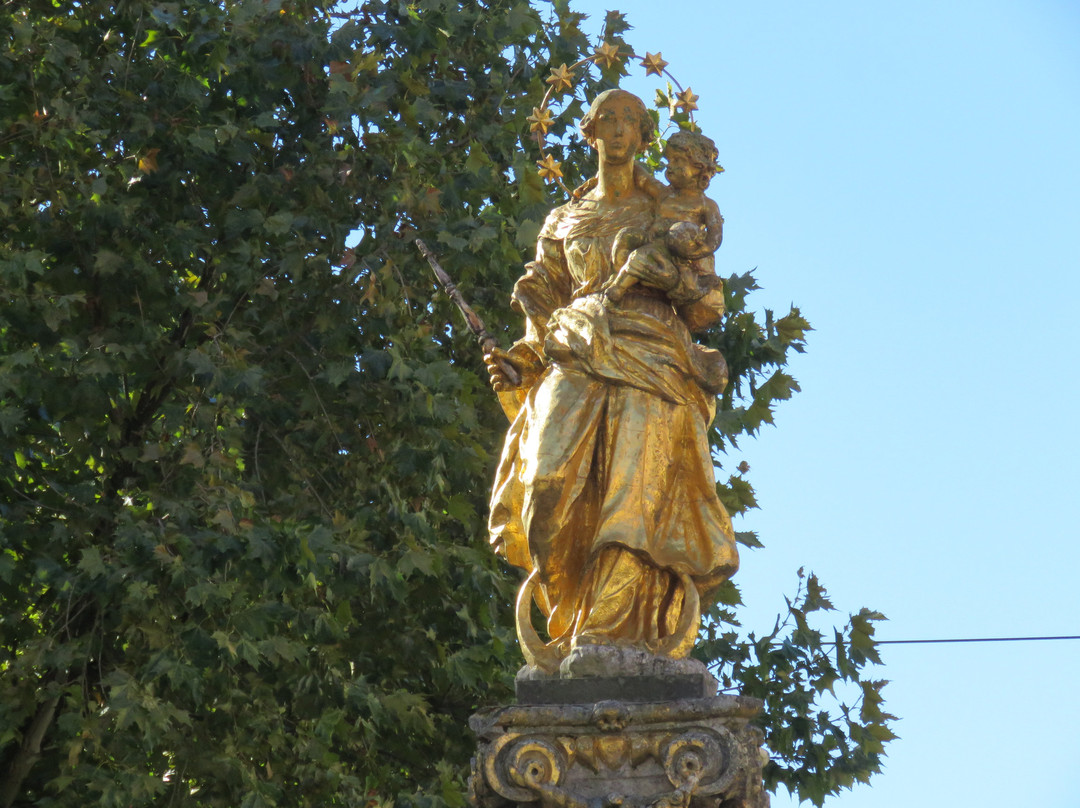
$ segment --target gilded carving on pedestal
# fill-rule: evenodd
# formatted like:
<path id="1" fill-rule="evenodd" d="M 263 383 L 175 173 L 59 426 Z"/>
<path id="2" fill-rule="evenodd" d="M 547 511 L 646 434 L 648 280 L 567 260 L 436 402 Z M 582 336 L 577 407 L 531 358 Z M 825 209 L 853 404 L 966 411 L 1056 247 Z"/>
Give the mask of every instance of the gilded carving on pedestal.
<path id="1" fill-rule="evenodd" d="M 481 808 L 500 808 L 509 804 L 537 803 L 541 808 L 677 808 L 719 806 L 726 808 L 763 808 L 769 801 L 761 786 L 761 732 L 748 721 L 760 708 L 756 701 L 729 696 L 664 703 L 601 702 L 594 705 L 523 705 L 501 708 L 474 716 L 471 723 L 481 740 L 470 783 L 473 803 Z"/>

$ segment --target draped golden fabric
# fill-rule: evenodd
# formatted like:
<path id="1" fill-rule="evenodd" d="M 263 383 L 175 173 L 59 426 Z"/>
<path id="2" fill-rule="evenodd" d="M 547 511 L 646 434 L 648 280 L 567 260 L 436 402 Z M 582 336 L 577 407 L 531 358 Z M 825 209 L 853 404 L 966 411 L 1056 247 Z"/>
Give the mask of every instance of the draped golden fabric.
<path id="1" fill-rule="evenodd" d="M 679 314 L 663 293 L 643 285 L 631 288 L 617 305 L 598 293 L 614 272 L 610 251 L 619 228 L 653 221 L 653 200 L 637 198 L 601 215 L 587 199 L 553 210 L 541 233 L 536 257 L 515 287 L 514 303 L 527 317 L 526 336 L 510 353 L 542 358 L 545 368 L 507 409 L 513 418 L 501 457 L 491 501 L 490 531 L 493 544 L 514 565 L 540 572 L 537 600 L 547 617 L 551 643 L 565 650 L 571 641 L 627 644 L 647 648 L 673 632 L 684 599 L 677 575 L 688 574 L 703 596 L 738 570 L 738 558 L 729 517 L 717 497 L 707 434 L 723 365 L 718 354 L 695 344 Z"/>

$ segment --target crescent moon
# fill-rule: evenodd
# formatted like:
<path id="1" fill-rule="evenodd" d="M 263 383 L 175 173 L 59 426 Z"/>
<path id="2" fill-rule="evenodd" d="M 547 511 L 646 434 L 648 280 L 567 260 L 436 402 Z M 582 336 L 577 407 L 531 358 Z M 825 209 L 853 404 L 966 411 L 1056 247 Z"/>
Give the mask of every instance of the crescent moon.
<path id="1" fill-rule="evenodd" d="M 531 607 L 533 599 L 533 592 L 539 580 L 539 569 L 534 569 L 522 584 L 517 595 L 515 614 L 517 635 L 522 652 L 527 664 L 550 674 L 558 672 L 561 659 L 555 648 L 547 646 L 540 638 L 532 625 L 531 616 Z"/>
<path id="2" fill-rule="evenodd" d="M 687 657 L 692 649 L 695 642 L 700 624 L 700 599 L 698 590 L 692 579 L 688 574 L 680 572 L 679 577 L 684 593 L 684 599 L 679 622 L 674 632 L 657 643 L 655 654 L 678 659 Z"/>

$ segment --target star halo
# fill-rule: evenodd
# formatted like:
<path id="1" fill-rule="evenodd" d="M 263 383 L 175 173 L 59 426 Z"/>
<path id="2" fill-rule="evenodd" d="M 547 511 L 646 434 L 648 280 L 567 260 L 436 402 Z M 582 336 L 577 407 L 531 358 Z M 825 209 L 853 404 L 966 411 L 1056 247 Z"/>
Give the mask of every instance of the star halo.
<path id="1" fill-rule="evenodd" d="M 591 63 L 609 69 L 629 60 L 634 60 L 646 69 L 646 75 L 666 76 L 679 91 L 669 98 L 669 115 L 681 110 L 686 114 L 693 125 L 693 111 L 698 108 L 698 98 L 689 87 L 684 88 L 667 69 L 669 63 L 664 60 L 661 53 L 647 53 L 643 56 L 620 52 L 619 46 L 605 41 L 591 53 L 568 67 L 565 63 L 550 70 L 550 75 L 545 80 L 549 86 L 539 107 L 534 109 L 529 117 L 530 131 L 535 134 L 542 159 L 536 162 L 538 173 L 542 179 L 555 183 L 569 196 L 573 195 L 564 183 L 560 163 L 556 162 L 547 149 L 546 138 L 548 130 L 554 122 L 549 106 L 554 95 L 573 91 L 576 69 Z"/>

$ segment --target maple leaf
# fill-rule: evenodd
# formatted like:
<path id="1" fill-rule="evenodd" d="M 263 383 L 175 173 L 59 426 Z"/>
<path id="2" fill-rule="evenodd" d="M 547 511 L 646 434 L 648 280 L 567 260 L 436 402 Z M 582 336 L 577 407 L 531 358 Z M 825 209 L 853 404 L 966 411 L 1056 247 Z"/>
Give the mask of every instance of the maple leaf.
<path id="1" fill-rule="evenodd" d="M 646 76 L 655 74 L 660 77 L 669 63 L 662 58 L 662 53 L 658 52 L 654 54 L 647 52 L 646 56 L 641 59 L 642 66 L 646 67 Z"/>
<path id="2" fill-rule="evenodd" d="M 424 195 L 418 203 L 418 208 L 419 212 L 426 215 L 435 216 L 441 211 L 441 190 L 431 187 L 426 190 Z"/>
<path id="3" fill-rule="evenodd" d="M 561 170 L 561 163 L 555 162 L 553 158 L 550 154 L 544 156 L 544 160 L 536 162 L 539 168 L 538 172 L 542 179 L 554 181 L 563 177 Z"/>
<path id="4" fill-rule="evenodd" d="M 542 135 L 546 135 L 554 120 L 549 109 L 545 107 L 543 108 L 533 108 L 532 114 L 526 119 L 530 124 L 530 132 L 538 132 Z"/>
<path id="5" fill-rule="evenodd" d="M 593 60 L 604 68 L 611 68 L 618 64 L 622 59 L 620 55 L 618 46 L 610 43 L 604 43 L 595 50 L 593 56 Z"/>
<path id="6" fill-rule="evenodd" d="M 353 266 L 356 261 L 356 257 L 354 248 L 347 248 L 342 254 L 340 258 L 333 264 L 335 266 L 347 269 Z"/>
<path id="7" fill-rule="evenodd" d="M 352 73 L 353 69 L 352 65 L 346 61 L 339 61 L 335 60 L 329 62 L 329 71 L 331 75 L 336 75 L 335 74 L 344 76 L 347 80 L 352 81 L 353 79 Z"/>
<path id="8" fill-rule="evenodd" d="M 546 83 L 551 84 L 554 92 L 558 93 L 564 90 L 569 92 L 573 87 L 573 79 L 575 74 L 563 63 L 557 68 L 552 68 L 550 76 L 546 79 Z"/>
<path id="9" fill-rule="evenodd" d="M 158 170 L 158 164 L 157 157 L 161 148 L 151 148 L 141 157 L 138 160 L 137 166 L 139 171 L 146 174 L 152 173 Z"/>

